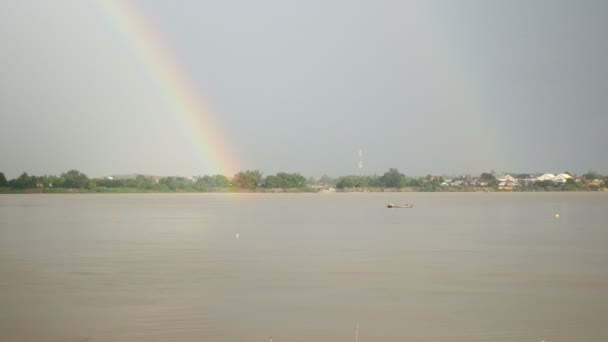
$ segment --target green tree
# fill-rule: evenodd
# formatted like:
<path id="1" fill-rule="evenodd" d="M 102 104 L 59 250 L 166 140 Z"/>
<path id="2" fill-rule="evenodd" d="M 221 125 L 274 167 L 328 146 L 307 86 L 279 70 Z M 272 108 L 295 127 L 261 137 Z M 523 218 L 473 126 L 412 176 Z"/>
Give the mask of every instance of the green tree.
<path id="1" fill-rule="evenodd" d="M 116 187 L 114 180 L 106 178 L 99 178 L 101 179 L 97 179 L 96 184 L 97 182 L 97 186 L 101 187 L 112 188 Z"/>
<path id="2" fill-rule="evenodd" d="M 398 170 L 399 169 L 390 168 L 388 172 L 384 173 L 382 177 L 383 182 L 386 187 L 395 188 L 400 188 L 403 186 L 404 178 L 405 180 L 405 175 L 401 174 Z"/>
<path id="3" fill-rule="evenodd" d="M 444 181 L 443 177 L 433 177 L 427 184 L 432 187 L 433 191 L 434 190 L 441 186 L 441 183 L 445 182 Z"/>
<path id="4" fill-rule="evenodd" d="M 0 187 L 6 187 L 8 186 L 8 182 L 4 174 L 5 173 L 0 172 Z"/>
<path id="5" fill-rule="evenodd" d="M 347 176 L 345 177 L 341 177 L 338 181 L 335 186 L 339 189 L 350 188 L 355 187 L 354 182 L 353 176 Z"/>
<path id="6" fill-rule="evenodd" d="M 22 189 L 33 188 L 36 186 L 35 182 L 36 182 L 35 178 L 34 178 L 30 176 L 25 172 L 18 177 L 18 178 L 8 181 L 8 185 L 13 188 L 18 189 Z"/>
<path id="7" fill-rule="evenodd" d="M 92 190 L 96 189 L 97 185 L 96 180 L 94 179 L 89 179 L 88 184 L 87 182 L 86 188 Z"/>
<path id="8" fill-rule="evenodd" d="M 233 184 L 240 188 L 247 189 L 254 189 L 261 185 L 262 181 L 262 173 L 258 170 L 254 170 L 252 171 L 248 170 L 243 172 L 236 173 L 233 179 Z"/>
<path id="9" fill-rule="evenodd" d="M 306 186 L 306 178 L 298 173 L 293 173 L 291 174 L 287 173 L 281 172 L 273 176 L 269 176 L 265 178 L 264 186 L 268 188 L 300 188 Z"/>
<path id="10" fill-rule="evenodd" d="M 219 175 L 216 175 L 212 176 L 212 183 L 214 187 L 228 187 L 231 185 L 230 181 L 226 176 L 217 174 Z"/>
<path id="11" fill-rule="evenodd" d="M 336 187 L 340 189 L 347 188 L 362 188 L 369 187 L 370 181 L 369 177 L 365 176 L 346 176 L 346 177 L 339 178 L 341 179 L 336 183 Z"/>
<path id="12" fill-rule="evenodd" d="M 420 180 L 413 177 L 410 177 L 404 176 L 402 180 L 402 185 L 406 187 L 416 187 L 421 185 L 421 184 Z"/>
<path id="13" fill-rule="evenodd" d="M 270 175 L 266 177 L 264 181 L 264 187 L 269 188 L 283 188 L 281 180 L 278 176 L 274 175 Z"/>
<path id="14" fill-rule="evenodd" d="M 577 186 L 574 181 L 570 182 L 573 179 L 568 179 L 566 182 L 566 183 L 563 188 L 563 190 L 568 191 L 573 191 L 577 190 Z"/>
<path id="15" fill-rule="evenodd" d="M 85 188 L 89 185 L 89 181 L 88 177 L 84 174 L 76 170 L 71 170 L 67 172 L 62 174 L 59 179 L 57 186 L 63 188 Z"/>
<path id="16" fill-rule="evenodd" d="M 60 178 L 54 175 L 46 175 L 41 177 L 41 181 L 42 181 L 45 187 L 55 187 L 59 179 Z"/>
<path id="17" fill-rule="evenodd" d="M 197 183 L 196 181 L 197 184 L 206 186 L 210 188 L 213 188 L 226 187 L 230 186 L 230 182 L 228 178 L 222 175 L 212 175 L 214 176 L 205 175 L 205 176 L 198 178 Z"/>
<path id="18" fill-rule="evenodd" d="M 160 185 L 165 185 L 169 190 L 174 191 L 192 191 L 194 187 L 194 183 L 187 178 L 183 177 L 164 177 L 159 180 Z"/>
<path id="19" fill-rule="evenodd" d="M 385 186 L 382 177 L 376 176 L 378 175 L 374 175 L 369 177 L 368 178 L 369 186 L 372 187 L 383 187 Z"/>
<path id="20" fill-rule="evenodd" d="M 582 177 L 588 180 L 602 179 L 603 177 L 598 173 L 594 171 L 588 171 L 588 172 L 582 175 Z"/>
<path id="21" fill-rule="evenodd" d="M 535 187 L 546 190 L 551 190 L 555 184 L 553 181 L 549 180 L 545 180 L 543 181 L 536 181 L 534 184 Z"/>

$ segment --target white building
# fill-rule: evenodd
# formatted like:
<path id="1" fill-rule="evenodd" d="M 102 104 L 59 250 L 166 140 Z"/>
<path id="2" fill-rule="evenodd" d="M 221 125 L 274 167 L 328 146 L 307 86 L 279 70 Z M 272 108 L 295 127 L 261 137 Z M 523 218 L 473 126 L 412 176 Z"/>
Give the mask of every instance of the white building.
<path id="1" fill-rule="evenodd" d="M 556 176 L 554 180 L 555 183 L 566 183 L 568 179 L 572 179 L 573 177 L 567 174 L 560 174 Z"/>
<path id="2" fill-rule="evenodd" d="M 555 181 L 556 176 L 554 174 L 546 173 L 548 174 L 544 174 L 536 179 L 538 181 L 544 181 L 548 180 L 551 181 Z"/>

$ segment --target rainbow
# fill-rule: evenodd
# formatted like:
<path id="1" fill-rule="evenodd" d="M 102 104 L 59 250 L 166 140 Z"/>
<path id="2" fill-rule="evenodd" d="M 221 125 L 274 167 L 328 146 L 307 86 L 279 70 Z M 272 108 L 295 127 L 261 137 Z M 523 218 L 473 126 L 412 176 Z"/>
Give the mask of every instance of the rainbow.
<path id="1" fill-rule="evenodd" d="M 172 55 L 169 47 L 138 12 L 136 8 L 131 6 L 128 1 L 110 0 L 100 0 L 93 2 L 115 33 L 120 37 L 138 62 L 157 86 L 168 109 L 178 118 L 185 129 L 190 131 L 192 142 L 200 150 L 199 157 L 202 171 L 212 174 L 221 174 L 230 176 L 239 170 L 234 153 L 229 145 L 224 139 L 207 106 L 194 85 L 187 77 L 176 57 Z"/>
<path id="2" fill-rule="evenodd" d="M 470 147 L 480 158 L 484 160 L 483 164 L 492 168 L 507 167 L 510 163 L 505 160 L 509 152 L 507 143 L 501 140 L 499 135 L 501 123 L 491 115 L 492 109 L 488 100 L 489 96 L 485 89 L 489 83 L 482 79 L 480 68 L 467 62 L 467 58 L 474 50 L 461 41 L 451 37 L 452 32 L 440 23 L 450 21 L 443 12 L 438 10 L 438 6 L 429 2 L 415 3 L 419 8 L 413 7 L 408 8 L 414 10 L 414 14 L 408 19 L 412 19 L 419 25 L 425 28 L 426 40 L 429 44 L 425 46 L 432 53 L 437 74 L 442 75 L 443 87 L 450 90 L 444 93 L 444 97 L 449 106 L 445 111 L 456 110 L 469 121 L 472 131 L 476 133 L 476 141 L 483 142 Z"/>

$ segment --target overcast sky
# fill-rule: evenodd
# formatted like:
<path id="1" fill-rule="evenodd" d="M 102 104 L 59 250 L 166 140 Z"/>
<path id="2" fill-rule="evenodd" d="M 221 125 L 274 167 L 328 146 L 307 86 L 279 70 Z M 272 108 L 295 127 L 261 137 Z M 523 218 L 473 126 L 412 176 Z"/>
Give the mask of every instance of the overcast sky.
<path id="1" fill-rule="evenodd" d="M 608 1 L 353 1 L 314 0 L 300 1 L 132 1 L 132 6 L 174 59 L 175 67 L 188 77 L 195 93 L 208 104 L 225 143 L 231 146 L 241 169 L 259 169 L 266 175 L 282 172 L 299 172 L 306 176 L 356 174 L 359 148 L 363 149 L 364 174 L 381 174 L 393 167 L 408 175 L 478 173 L 488 171 L 585 173 L 588 169 L 608 174 L 608 38 Z M 121 40 L 108 17 L 92 1 L 8 1 L 0 13 L 0 170 L 12 179 L 24 171 L 34 175 L 57 174 L 76 168 L 90 176 L 131 173 L 190 176 L 216 173 L 214 166 L 201 164 L 201 148 L 194 145 L 184 120 L 167 108 L 159 88 L 136 55 Z"/>

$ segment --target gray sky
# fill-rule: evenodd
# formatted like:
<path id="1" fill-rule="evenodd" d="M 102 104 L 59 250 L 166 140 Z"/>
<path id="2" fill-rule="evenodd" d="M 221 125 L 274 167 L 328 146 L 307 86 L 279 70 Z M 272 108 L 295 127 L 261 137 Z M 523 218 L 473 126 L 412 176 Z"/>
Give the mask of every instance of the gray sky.
<path id="1" fill-rule="evenodd" d="M 266 175 L 281 172 L 299 172 L 307 176 L 355 174 L 358 147 L 364 148 L 364 174 L 381 174 L 393 167 L 408 175 L 473 173 L 485 171 L 564 172 L 608 171 L 605 149 L 608 145 L 608 1 L 306 1 L 135 1 L 132 6 L 172 57 L 176 68 L 189 78 L 195 94 L 206 101 L 225 143 L 230 145 L 241 170 L 258 168 Z M 169 109 L 153 76 L 112 27 L 111 20 L 92 1 L 9 1 L 0 13 L 0 168 L 10 179 L 25 171 L 31 174 L 59 174 L 73 168 L 92 176 L 126 173 L 187 176 L 217 173 L 212 162 L 207 165 L 184 120 Z"/>

